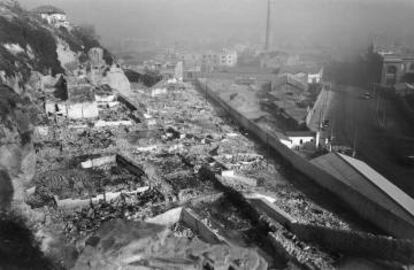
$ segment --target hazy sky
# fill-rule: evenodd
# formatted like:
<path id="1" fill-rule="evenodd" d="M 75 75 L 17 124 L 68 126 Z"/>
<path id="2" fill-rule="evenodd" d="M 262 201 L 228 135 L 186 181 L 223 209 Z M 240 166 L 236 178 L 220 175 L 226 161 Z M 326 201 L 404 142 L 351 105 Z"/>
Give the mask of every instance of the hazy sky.
<path id="1" fill-rule="evenodd" d="M 158 40 L 207 39 L 213 39 L 224 40 L 230 38 L 238 40 L 250 39 L 257 42 L 263 41 L 267 0 L 18 0 L 25 7 L 30 8 L 43 4 L 51 4 L 64 9 L 68 13 L 70 20 L 76 23 L 90 23 L 95 25 L 104 42 L 108 44 L 129 37 L 146 38 Z M 369 39 L 375 35 L 384 35 L 396 40 L 405 38 L 414 40 L 412 28 L 414 24 L 414 0 L 273 0 L 273 35 L 276 43 L 281 42 L 289 43 L 326 42 L 334 42 L 345 46 L 349 44 L 366 44 Z"/>

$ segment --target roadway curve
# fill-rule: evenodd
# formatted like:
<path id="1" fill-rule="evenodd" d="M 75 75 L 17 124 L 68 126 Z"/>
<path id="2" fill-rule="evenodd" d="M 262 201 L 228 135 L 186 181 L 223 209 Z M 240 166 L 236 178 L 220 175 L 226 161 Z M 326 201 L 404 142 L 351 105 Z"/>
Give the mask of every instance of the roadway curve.
<path id="1" fill-rule="evenodd" d="M 331 124 L 330 130 L 326 130 L 322 136 L 327 136 L 332 132 L 334 145 L 344 145 L 352 147 L 355 141 L 356 151 L 356 157 L 366 162 L 412 197 L 414 197 L 414 165 L 403 164 L 399 158 L 414 150 L 414 125 L 411 123 L 402 115 L 394 101 L 385 97 L 379 93 L 371 93 L 375 97 L 368 100 L 363 98 L 364 90 L 358 88 L 347 86 L 337 86 L 330 92 L 333 96 L 327 109 L 325 119 L 329 119 Z"/>

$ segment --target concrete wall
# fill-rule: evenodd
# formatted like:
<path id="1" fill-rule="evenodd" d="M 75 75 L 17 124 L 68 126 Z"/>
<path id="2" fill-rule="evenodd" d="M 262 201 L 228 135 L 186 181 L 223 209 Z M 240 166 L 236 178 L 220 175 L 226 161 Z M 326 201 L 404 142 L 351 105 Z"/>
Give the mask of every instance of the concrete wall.
<path id="1" fill-rule="evenodd" d="M 91 202 L 92 204 L 96 204 L 98 203 L 105 198 L 107 200 L 105 201 L 109 202 L 117 198 L 123 194 L 132 195 L 141 193 L 145 192 L 149 190 L 149 186 L 144 186 L 146 187 L 141 187 L 133 191 L 129 192 L 109 192 L 105 193 L 105 196 L 102 194 L 97 195 L 97 196 L 90 199 L 71 199 L 57 200 L 57 205 L 59 208 L 68 209 L 81 208 L 90 206 Z"/>
<path id="2" fill-rule="evenodd" d="M 259 212 L 262 211 L 268 216 L 286 227 L 289 231 L 297 236 L 301 241 L 314 242 L 328 249 L 346 254 L 355 256 L 394 261 L 405 263 L 414 263 L 414 241 L 393 239 L 383 236 L 378 236 L 362 232 L 348 231 L 309 224 L 304 224 L 298 223 L 295 219 L 279 208 L 265 199 L 258 198 L 249 200 L 252 204 Z"/>
<path id="3" fill-rule="evenodd" d="M 205 224 L 201 221 L 201 219 L 193 210 L 189 209 L 183 209 L 181 213 L 180 221 L 185 225 L 190 228 L 199 235 L 201 239 L 209 243 L 213 244 L 217 244 L 222 242 L 219 238 L 219 236 L 215 233 Z"/>
<path id="4" fill-rule="evenodd" d="M 203 93 L 208 95 L 206 96 L 219 105 L 236 121 L 244 128 L 261 140 L 282 156 L 295 169 L 335 195 L 344 202 L 356 213 L 364 219 L 369 221 L 386 232 L 397 237 L 413 239 L 414 233 L 414 225 L 386 209 L 382 208 L 375 202 L 365 197 L 358 192 L 347 186 L 333 176 L 324 171 L 303 158 L 296 154 L 278 140 L 278 138 L 272 134 L 265 131 L 253 122 L 249 120 L 240 113 L 225 102 L 213 91 L 206 85 L 206 81 L 198 78 L 197 83 L 198 87 L 202 89 Z"/>
<path id="5" fill-rule="evenodd" d="M 103 166 L 103 165 L 116 162 L 116 155 L 111 155 L 109 156 L 105 156 L 93 159 L 89 159 L 81 163 L 82 168 L 90 168 Z"/>
<path id="6" fill-rule="evenodd" d="M 136 111 L 138 108 L 137 104 L 136 104 L 131 100 L 127 97 L 121 94 L 118 94 L 118 101 L 122 102 L 128 109 L 132 111 Z"/>
<path id="7" fill-rule="evenodd" d="M 296 235 L 303 241 L 315 242 L 328 249 L 338 251 L 350 255 L 361 257 L 373 258 L 377 259 L 395 261 L 410 264 L 414 263 L 414 242 L 407 240 L 399 240 L 393 239 L 383 236 L 377 236 L 370 234 L 360 232 L 346 231 L 313 225 L 306 224 L 292 223 L 290 226 L 289 230 Z"/>
<path id="8" fill-rule="evenodd" d="M 141 176 L 145 174 L 141 166 L 132 160 L 118 154 L 116 156 L 116 160 L 117 164 L 121 165 L 132 173 L 138 176 Z"/>
<path id="9" fill-rule="evenodd" d="M 256 198 L 254 199 L 250 199 L 251 204 L 259 211 L 263 211 L 266 215 L 275 220 L 286 227 L 288 227 L 293 223 L 297 223 L 297 221 L 281 209 L 277 207 L 277 206 L 269 202 L 265 199 Z"/>

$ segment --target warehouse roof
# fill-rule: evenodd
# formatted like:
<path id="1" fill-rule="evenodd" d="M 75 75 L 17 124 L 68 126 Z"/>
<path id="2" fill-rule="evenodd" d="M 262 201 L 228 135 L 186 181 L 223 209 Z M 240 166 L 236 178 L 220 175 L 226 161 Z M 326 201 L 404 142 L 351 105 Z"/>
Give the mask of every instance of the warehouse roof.
<path id="1" fill-rule="evenodd" d="M 311 162 L 317 166 L 331 174 L 341 181 L 382 206 L 396 213 L 402 214 L 412 220 L 414 216 L 414 199 L 409 196 L 396 186 L 364 162 L 346 155 L 335 153 L 330 153 L 314 159 Z"/>

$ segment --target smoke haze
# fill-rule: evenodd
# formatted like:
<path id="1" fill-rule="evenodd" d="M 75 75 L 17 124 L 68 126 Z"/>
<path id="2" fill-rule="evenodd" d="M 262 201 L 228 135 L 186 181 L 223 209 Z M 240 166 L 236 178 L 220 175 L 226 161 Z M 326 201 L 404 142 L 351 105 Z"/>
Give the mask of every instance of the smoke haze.
<path id="1" fill-rule="evenodd" d="M 245 42 L 260 43 L 264 40 L 267 0 L 79 0 L 20 0 L 21 4 L 28 9 L 39 5 L 51 4 L 62 8 L 68 13 L 70 20 L 76 23 L 87 23 L 94 24 L 105 45 L 114 45 L 127 38 L 149 39 L 161 42 L 175 42 L 179 41 L 204 43 L 211 41 L 224 45 L 228 42 Z M 395 43 L 406 43 L 412 46 L 414 42 L 414 34 L 411 30 L 414 16 L 414 3 L 408 0 L 274 0 L 272 10 L 272 34 L 273 46 L 294 44 L 296 46 L 325 46 L 358 47 L 365 46 L 375 37 L 385 40 L 391 40 Z"/>

